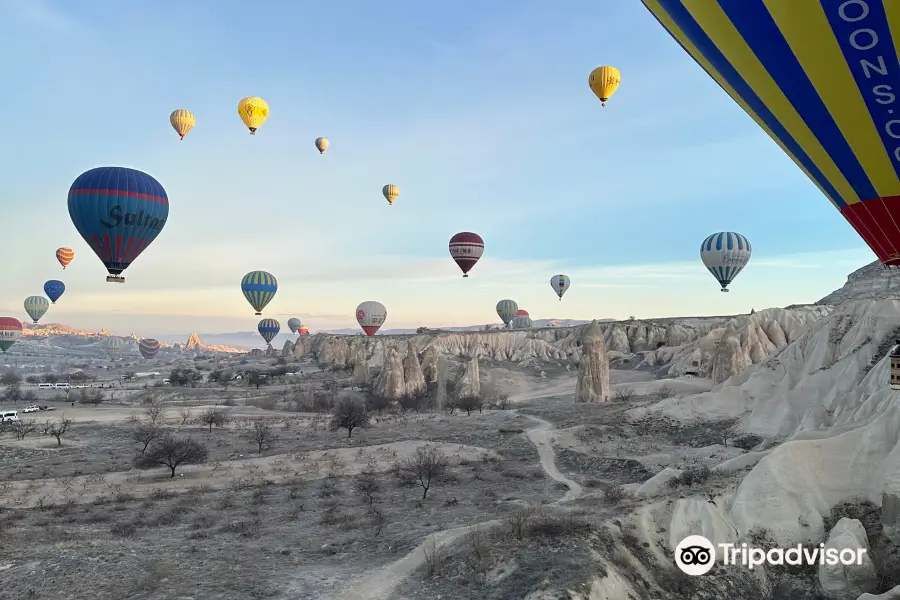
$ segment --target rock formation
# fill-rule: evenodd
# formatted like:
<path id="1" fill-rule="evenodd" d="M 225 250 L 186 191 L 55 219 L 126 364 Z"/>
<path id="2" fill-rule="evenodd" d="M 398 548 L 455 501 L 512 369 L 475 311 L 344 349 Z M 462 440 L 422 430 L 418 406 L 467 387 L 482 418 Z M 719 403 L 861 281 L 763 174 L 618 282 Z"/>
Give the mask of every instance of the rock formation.
<path id="1" fill-rule="evenodd" d="M 834 549 L 839 553 L 845 549 L 855 553 L 861 549 L 866 549 L 860 564 L 845 565 L 840 563 L 834 565 L 820 564 L 818 570 L 819 581 L 825 596 L 831 600 L 856 600 L 862 592 L 875 592 L 878 586 L 875 567 L 869 554 L 869 546 L 866 532 L 860 521 L 844 517 L 839 520 L 830 533 L 824 550 Z"/>
<path id="2" fill-rule="evenodd" d="M 202 345 L 199 337 L 197 333 L 191 333 L 186 344 L 184 348 L 186 350 L 200 350 Z"/>
<path id="3" fill-rule="evenodd" d="M 403 365 L 398 352 L 392 345 L 384 350 L 382 370 L 378 377 L 377 383 L 375 389 L 375 393 L 381 397 L 391 401 L 399 400 L 405 393 L 405 385 Z"/>
<path id="4" fill-rule="evenodd" d="M 371 378 L 367 356 L 366 348 L 365 344 L 358 344 L 355 348 L 355 352 L 353 362 L 353 370 L 351 382 L 356 386 L 366 385 L 371 382 Z"/>
<path id="5" fill-rule="evenodd" d="M 460 378 L 457 383 L 456 391 L 458 398 L 474 398 L 479 397 L 481 392 L 480 385 L 480 372 L 478 356 L 473 356 L 467 363 L 465 368 Z"/>
<path id="6" fill-rule="evenodd" d="M 294 344 L 290 340 L 286 340 L 283 346 L 281 353 L 283 357 L 289 357 L 293 356 L 294 352 Z"/>
<path id="7" fill-rule="evenodd" d="M 438 373 L 438 358 L 437 353 L 433 345 L 428 345 L 425 349 L 422 356 L 420 364 L 426 383 L 432 383 L 437 381 Z"/>
<path id="8" fill-rule="evenodd" d="M 599 322 L 593 321 L 584 331 L 581 338 L 582 355 L 580 359 L 577 379 L 575 400 L 579 402 L 605 402 L 609 400 L 610 385 L 609 376 L 609 361 L 604 340 L 603 330 Z"/>
<path id="9" fill-rule="evenodd" d="M 849 274 L 844 286 L 818 301 L 817 304 L 824 305 L 837 305 L 850 300 L 871 299 L 876 300 L 900 297 L 900 272 L 894 269 L 887 269 L 882 266 L 881 262 L 877 260 Z"/>
<path id="10" fill-rule="evenodd" d="M 742 373 L 751 362 L 749 358 L 743 351 L 739 336 L 733 324 L 730 323 L 726 328 L 717 347 L 712 363 L 712 379 L 715 384 L 721 383 L 735 374 Z M 764 353 L 762 359 L 767 358 Z"/>
<path id="11" fill-rule="evenodd" d="M 416 396 L 425 392 L 427 388 L 425 379 L 422 368 L 419 362 L 418 355 L 411 340 L 407 345 L 407 354 L 403 361 L 403 368 L 405 384 L 405 394 L 408 396 Z"/>

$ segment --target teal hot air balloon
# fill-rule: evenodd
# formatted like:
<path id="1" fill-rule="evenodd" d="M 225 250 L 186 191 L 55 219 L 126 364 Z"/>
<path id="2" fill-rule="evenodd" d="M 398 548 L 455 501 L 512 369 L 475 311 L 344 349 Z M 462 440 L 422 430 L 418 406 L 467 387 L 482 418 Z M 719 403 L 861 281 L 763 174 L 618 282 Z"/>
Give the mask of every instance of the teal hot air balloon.
<path id="1" fill-rule="evenodd" d="M 515 301 L 508 299 L 503 299 L 496 304 L 496 312 L 503 322 L 505 326 L 509 327 L 510 321 L 515 317 L 519 307 Z"/>
<path id="2" fill-rule="evenodd" d="M 257 316 L 262 315 L 261 310 L 273 299 L 278 288 L 277 281 L 272 274 L 264 271 L 251 271 L 244 276 L 241 282 L 241 289 L 244 296 L 254 309 Z"/>
<path id="3" fill-rule="evenodd" d="M 277 320 L 270 318 L 266 318 L 259 321 L 258 326 L 258 331 L 266 343 L 270 343 L 279 332 L 280 330 L 280 325 Z"/>
<path id="4" fill-rule="evenodd" d="M 44 285 L 44 291 L 47 297 L 50 299 L 51 303 L 55 304 L 58 299 L 62 296 L 65 291 L 65 285 L 62 281 L 56 280 L 48 280 Z"/>
<path id="5" fill-rule="evenodd" d="M 30 296 L 25 299 L 24 304 L 25 311 L 32 319 L 34 323 L 38 323 L 41 317 L 46 313 L 49 308 L 50 304 L 49 300 L 43 296 Z"/>

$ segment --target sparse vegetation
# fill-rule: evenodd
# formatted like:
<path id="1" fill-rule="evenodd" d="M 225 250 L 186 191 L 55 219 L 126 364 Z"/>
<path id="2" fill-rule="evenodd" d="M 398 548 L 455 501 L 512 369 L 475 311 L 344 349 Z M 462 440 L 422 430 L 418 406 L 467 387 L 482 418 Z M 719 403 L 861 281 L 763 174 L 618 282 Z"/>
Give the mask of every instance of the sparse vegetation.
<path id="1" fill-rule="evenodd" d="M 256 445 L 258 454 L 262 454 L 264 450 L 271 450 L 271 445 L 277 441 L 278 436 L 274 428 L 267 423 L 260 421 L 255 421 L 251 428 L 246 434 L 250 441 Z"/>
<path id="2" fill-rule="evenodd" d="M 358 398 L 346 397 L 341 397 L 335 403 L 330 422 L 330 428 L 333 430 L 346 429 L 348 433 L 348 438 L 352 437 L 353 430 L 357 428 L 365 428 L 369 421 L 369 416 L 364 401 Z"/>
<path id="3" fill-rule="evenodd" d="M 56 439 L 58 447 L 62 445 L 62 436 L 66 434 L 70 427 L 74 422 L 74 418 L 67 418 L 63 416 L 55 421 L 49 422 L 47 432 Z"/>
<path id="4" fill-rule="evenodd" d="M 417 449 L 415 455 L 401 461 L 395 464 L 395 474 L 403 481 L 421 487 L 423 491 L 422 500 L 424 501 L 434 482 L 446 472 L 449 465 L 448 457 L 438 448 L 426 445 Z"/>
<path id="5" fill-rule="evenodd" d="M 135 463 L 137 467 L 146 469 L 162 466 L 169 468 L 171 472 L 171 478 L 175 478 L 176 470 L 180 465 L 197 464 L 204 462 L 207 458 L 209 453 L 207 448 L 195 440 L 189 437 L 178 437 L 171 433 L 167 433 L 153 442 L 150 448 L 136 459 Z"/>
<path id="6" fill-rule="evenodd" d="M 614 394 L 614 402 L 628 402 L 635 396 L 635 392 L 633 388 L 627 387 L 623 387 L 621 388 L 617 388 Z"/>
<path id="7" fill-rule="evenodd" d="M 210 407 L 200 412 L 197 417 L 198 422 L 208 427 L 209 432 L 212 432 L 213 427 L 223 427 L 229 423 L 231 419 L 228 408 L 222 407 Z"/>

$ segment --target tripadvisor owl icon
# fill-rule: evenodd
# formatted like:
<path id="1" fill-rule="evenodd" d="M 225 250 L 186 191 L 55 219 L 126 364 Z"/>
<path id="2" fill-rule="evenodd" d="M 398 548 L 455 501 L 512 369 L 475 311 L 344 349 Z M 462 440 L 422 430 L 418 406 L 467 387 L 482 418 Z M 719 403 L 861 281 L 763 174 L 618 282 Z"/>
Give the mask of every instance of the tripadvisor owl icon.
<path id="1" fill-rule="evenodd" d="M 714 565 L 716 557 L 715 548 L 711 541 L 701 535 L 691 535 L 681 540 L 675 549 L 674 556 L 676 564 L 681 571 L 690 576 L 704 575 L 710 571 Z"/>

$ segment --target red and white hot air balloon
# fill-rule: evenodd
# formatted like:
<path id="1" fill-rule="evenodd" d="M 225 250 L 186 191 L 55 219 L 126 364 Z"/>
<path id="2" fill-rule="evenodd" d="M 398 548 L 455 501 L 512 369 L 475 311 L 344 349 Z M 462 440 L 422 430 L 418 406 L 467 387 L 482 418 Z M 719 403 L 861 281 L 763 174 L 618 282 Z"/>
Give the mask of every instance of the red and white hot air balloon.
<path id="1" fill-rule="evenodd" d="M 0 350 L 4 353 L 18 340 L 22 332 L 22 322 L 13 317 L 0 317 Z"/>
<path id="2" fill-rule="evenodd" d="M 61 247 L 56 250 L 55 255 L 58 261 L 61 265 L 64 271 L 68 265 L 74 259 L 75 255 L 74 251 L 70 248 L 65 247 Z"/>
<path id="3" fill-rule="evenodd" d="M 531 316 L 527 313 L 529 312 L 523 309 L 518 309 L 520 310 L 517 310 L 514 316 L 523 316 L 527 317 Z"/>
<path id="4" fill-rule="evenodd" d="M 356 316 L 359 324 L 365 332 L 367 336 L 373 336 L 383 324 L 386 319 L 387 313 L 385 306 L 379 302 L 375 301 L 364 301 L 356 308 Z"/>
<path id="5" fill-rule="evenodd" d="M 482 256 L 484 249 L 484 241 L 478 234 L 470 232 L 461 232 L 456 234 L 450 239 L 449 246 L 449 251 L 451 256 L 463 272 L 463 277 L 468 277 L 468 273 L 475 265 Z"/>

